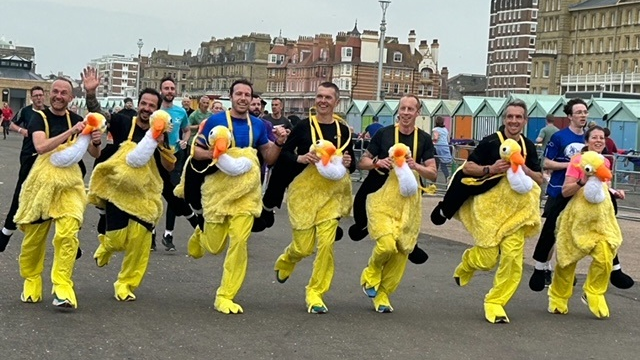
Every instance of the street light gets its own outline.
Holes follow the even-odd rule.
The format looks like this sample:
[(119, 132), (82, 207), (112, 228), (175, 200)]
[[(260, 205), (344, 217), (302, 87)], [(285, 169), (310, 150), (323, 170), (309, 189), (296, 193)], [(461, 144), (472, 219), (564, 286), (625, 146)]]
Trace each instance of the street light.
[(384, 54), (384, 43), (386, 27), (386, 19), (385, 17), (387, 8), (388, 8), (391, 2), (390, 0), (379, 0), (380, 5), (382, 9), (382, 19), (380, 28), (379, 51), (378, 76), (377, 89), (377, 93), (376, 100), (381, 100), (382, 82), (383, 58)]
[(138, 49), (139, 49), (138, 58), (138, 67), (136, 83), (136, 90), (135, 94), (138, 99), (141, 86), (140, 88), (140, 83), (141, 63), (141, 50), (144, 44), (141, 38), (140, 38), (137, 43)]

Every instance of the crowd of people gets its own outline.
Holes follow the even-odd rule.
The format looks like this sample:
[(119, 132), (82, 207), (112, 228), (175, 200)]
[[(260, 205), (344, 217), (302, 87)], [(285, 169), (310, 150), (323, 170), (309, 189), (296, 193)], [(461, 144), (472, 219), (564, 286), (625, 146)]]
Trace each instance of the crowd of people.
[[(28, 304), (43, 301), (42, 277), (47, 237), (51, 224), (55, 224), (53, 263), (51, 273), (54, 306), (75, 309), (78, 305), (72, 279), (74, 263), (82, 255), (78, 234), (88, 202), (99, 214), (97, 249), (91, 254), (98, 268), (109, 264), (115, 252), (124, 252), (121, 269), (114, 284), (114, 297), (119, 301), (133, 301), (145, 275), (151, 251), (156, 250), (155, 230), (166, 206), (165, 228), (161, 241), (166, 251), (176, 251), (174, 228), (176, 218), (185, 217), (194, 230), (186, 242), (187, 254), (195, 259), (227, 250), (213, 308), (224, 314), (245, 312), (236, 299), (244, 281), (248, 263), (248, 239), (275, 224), (275, 208), (281, 208), (285, 194), (292, 240), (274, 262), (274, 279), (283, 284), (291, 277), (297, 264), (315, 252), (312, 274), (304, 294), (307, 312), (320, 315), (329, 311), (324, 296), (330, 288), (334, 272), (333, 244), (344, 236), (340, 220), (353, 214), (354, 222), (347, 234), (356, 241), (369, 236), (375, 243), (360, 279), (360, 286), (378, 313), (393, 313), (391, 298), (401, 282), (407, 262), (424, 263), (429, 257), (417, 242), (422, 220), (421, 178), (436, 181), (439, 166), (449, 184), (446, 194), (431, 213), (430, 219), (437, 227), (455, 216), (475, 239), (474, 246), (466, 250), (452, 277), (458, 286), (468, 286), (476, 271), (497, 268), (493, 286), (484, 299), (485, 319), (491, 323), (509, 323), (505, 307), (515, 293), (522, 277), (525, 238), (540, 234), (534, 257), (536, 264), (528, 286), (538, 292), (549, 286), (549, 313), (566, 314), (575, 279), (575, 263), (586, 255), (594, 258), (581, 296), (595, 317), (609, 317), (605, 296), (609, 282), (620, 288), (631, 288), (633, 280), (623, 273), (616, 254), (623, 239), (615, 216), (616, 200), (625, 199), (625, 192), (610, 188), (610, 163), (601, 155), (606, 147), (606, 131), (597, 126), (585, 130), (587, 113), (585, 101), (573, 99), (564, 107), (571, 126), (548, 135), (545, 129), (537, 140), (547, 142), (543, 158), (537, 155), (535, 143), (521, 134), (527, 121), (527, 106), (519, 100), (507, 104), (502, 129), (484, 138), (454, 174), (448, 173), (452, 158), (448, 142), (449, 135), (442, 118), (436, 118), (431, 135), (415, 125), (422, 101), (409, 93), (400, 98), (396, 124), (384, 126), (375, 121), (361, 135), (368, 141), (359, 160), (355, 156), (352, 129), (335, 111), (341, 90), (330, 81), (318, 85), (313, 109), (305, 119), (284, 117), (284, 99), (272, 99), (272, 114), (264, 115), (265, 101), (255, 93), (249, 80), (236, 80), (230, 87), (231, 108), (203, 96), (194, 111), (188, 98), (175, 107), (176, 83), (170, 76), (161, 80), (160, 89), (141, 89), (136, 110), (130, 98), (119, 112), (103, 111), (95, 95), (99, 80), (95, 69), (88, 67), (81, 73), (89, 113), (84, 119), (67, 108), (72, 99), (71, 82), (61, 78), (54, 81), (45, 107), (43, 88), (31, 88), (32, 104), (15, 114), (9, 128), (24, 136), (19, 176), (10, 210), (0, 236), (0, 251), (4, 251), (13, 233), (19, 229), (24, 233), (18, 262), (24, 283), (20, 299)], [(550, 172), (545, 211), (540, 214), (540, 195), (544, 168)], [(360, 168), (368, 173), (354, 198), (350, 174)], [(95, 159), (87, 192), (83, 179), (87, 171), (81, 157), (87, 152)], [(553, 275), (549, 261), (555, 243), (558, 258)], [(102, 145), (103, 133), (109, 132), (107, 144)], [(590, 225), (574, 226), (577, 220)]]

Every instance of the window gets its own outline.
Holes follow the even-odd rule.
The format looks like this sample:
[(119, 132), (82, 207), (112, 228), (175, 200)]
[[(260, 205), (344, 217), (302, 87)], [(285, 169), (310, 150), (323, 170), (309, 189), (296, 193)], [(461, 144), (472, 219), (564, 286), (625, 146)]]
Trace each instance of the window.
[(535, 41), (537, 40), (533, 37), (530, 37), (529, 40), (529, 45), (534, 46), (535, 46)]
[(342, 48), (342, 55), (343, 59), (345, 57), (351, 58), (352, 56), (352, 51), (353, 51), (352, 47), (346, 47)]
[(601, 26), (602, 28), (606, 27), (606, 14), (602, 13), (604, 14), (601, 14)]
[(536, 10), (532, 10), (532, 19), (537, 19), (538, 11)]
[(418, 96), (424, 96), (425, 89), (424, 85), (419, 85), (418, 90)]
[(277, 59), (277, 55), (273, 54), (270, 54), (269, 57), (269, 63), (276, 63)]
[(410, 86), (409, 84), (405, 84), (404, 93), (405, 94), (409, 94), (410, 92)]
[(542, 63), (543, 67), (542, 76), (544, 78), (549, 78), (550, 74), (550, 63), (548, 62), (544, 62)]
[(399, 94), (399, 84), (395, 83), (393, 86), (393, 93), (395, 94)]
[(431, 97), (433, 96), (433, 92), (434, 88), (432, 85), (428, 85), (430, 86), (427, 86), (426, 91), (426, 96)]
[(398, 52), (394, 52), (393, 61), (396, 62), (402, 62), (402, 53)]
[(603, 45), (603, 39), (599, 39), (598, 46), (598, 50), (601, 54), (604, 50)]

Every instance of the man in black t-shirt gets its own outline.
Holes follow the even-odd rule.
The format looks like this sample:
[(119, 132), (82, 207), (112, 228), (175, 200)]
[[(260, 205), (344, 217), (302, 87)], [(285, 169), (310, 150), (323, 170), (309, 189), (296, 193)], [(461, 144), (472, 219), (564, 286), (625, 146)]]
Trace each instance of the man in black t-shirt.
[(20, 167), (17, 181), (13, 196), (11, 205), (5, 221), (4, 226), (0, 234), (0, 252), (4, 251), (14, 231), (16, 231), (17, 227), (13, 219), (17, 211), (19, 203), (19, 198), (21, 187), (36, 159), (37, 154), (28, 130), (29, 124), (35, 113), (34, 110), (43, 110), (47, 107), (44, 104), (44, 89), (38, 85), (30, 89), (32, 104), (21, 109), (18, 112), (11, 121), (10, 130), (17, 132), (25, 137), (24, 138), (20, 155)]
[[(156, 90), (147, 88), (140, 92), (138, 116), (131, 119), (116, 113), (111, 115), (110, 126), (117, 152), (94, 168), (89, 187), (89, 199), (95, 205), (104, 208), (105, 217), (104, 231), (99, 234), (100, 245), (93, 255), (98, 267), (107, 266), (114, 252), (125, 251), (122, 267), (114, 284), (115, 298), (119, 301), (130, 301), (137, 300), (134, 292), (140, 285), (146, 272), (150, 251), (148, 240), (154, 226), (162, 215), (162, 195), (163, 181), (160, 171), (171, 171), (175, 165), (176, 159), (171, 150), (163, 146), (166, 133), (154, 131), (150, 122), (153, 113), (159, 108), (162, 101), (161, 96)], [(93, 69), (87, 68), (82, 76), (87, 93), (93, 93), (99, 82)], [(161, 112), (153, 116), (162, 117)], [(170, 114), (163, 114), (170, 120)]]
[(264, 116), (263, 118), (271, 123), (275, 127), (281, 126), (290, 131), (293, 127), (289, 119), (283, 115), (283, 108), (284, 104), (282, 98), (274, 98), (271, 102), (272, 113)]
[[(527, 119), (527, 108), (524, 102), (517, 100), (507, 105), (504, 117), (505, 130), (485, 137), (471, 154), (459, 172), (466, 176), (465, 184), (460, 176), (455, 176), (445, 196), (444, 202), (450, 201), (455, 206), (440, 206), (440, 208), (455, 210), (459, 219), (475, 240), (474, 246), (463, 253), (461, 263), (455, 268), (454, 279), (459, 286), (467, 285), (477, 270), (489, 271), (498, 264), (493, 287), (485, 297), (484, 302), (485, 319), (491, 323), (509, 323), (508, 318), (504, 308), (517, 290), (522, 275), (525, 238), (536, 234), (540, 229), (539, 186), (543, 180), (535, 145), (521, 134)], [(516, 172), (512, 170), (513, 165), (501, 156), (501, 151), (512, 158), (509, 152), (514, 148), (504, 144), (510, 139), (520, 144), (520, 154), (524, 159), (524, 164), (518, 165)], [(473, 188), (487, 179), (492, 182), (481, 192)], [(528, 189), (517, 184), (529, 184)], [(456, 198), (446, 198), (451, 193)], [(451, 215), (439, 213), (439, 217)]]
[(125, 98), (124, 101), (124, 108), (118, 112), (117, 113), (117, 114), (122, 115), (131, 119), (137, 115), (137, 111), (133, 108), (133, 100), (130, 98)]
[[(304, 170), (294, 178), (289, 187), (288, 202), (288, 211), (293, 234), (291, 243), (277, 259), (275, 267), (277, 281), (283, 283), (289, 278), (298, 262), (312, 254), (317, 240), (317, 250), (311, 278), (306, 288), (306, 304), (308, 312), (316, 314), (325, 313), (329, 310), (323, 300), (323, 295), (329, 291), (334, 271), (333, 247), (340, 218), (349, 214), (351, 206), (351, 188), (350, 173), (355, 171), (354, 155), (348, 127), (341, 119), (335, 117), (333, 112), (339, 100), (339, 90), (336, 85), (330, 82), (324, 82), (317, 88), (316, 103), (317, 114), (308, 120), (303, 120), (290, 134), (279, 157), (287, 157), (290, 163), (303, 164)], [(309, 149), (323, 140), (328, 141), (341, 153), (333, 156), (325, 155), (322, 164), (316, 150)], [(336, 172), (334, 176), (323, 175), (320, 170), (331, 169)]]
[(86, 192), (83, 178), (84, 174), (82, 160), (75, 164), (87, 150), (93, 158), (100, 156), (101, 130), (94, 130), (87, 134), (81, 134), (87, 125), (79, 115), (68, 111), (67, 107), (73, 96), (73, 87), (69, 79), (59, 78), (53, 82), (50, 93), (50, 108), (38, 113), (32, 117), (28, 130), (32, 137), (34, 146), (38, 154), (38, 158), (23, 185), (15, 220), (25, 234), (19, 259), (21, 276), (25, 279), (21, 300), (25, 302), (38, 302), (42, 300), (42, 282), (41, 273), (43, 269), (46, 240), (52, 221), (55, 222), (54, 249), (54, 257), (51, 275), (54, 296), (53, 305), (58, 307), (77, 308), (77, 302), (71, 278), (79, 245), (77, 234), (82, 223), (86, 199)]
[[(370, 172), (361, 189), (354, 202), (354, 219), (356, 202), (366, 202), (367, 230), (376, 243), (367, 266), (362, 273), (360, 282), (366, 295), (373, 300), (374, 309), (378, 312), (383, 313), (393, 312), (389, 297), (400, 284), (409, 254), (415, 249), (420, 229), (421, 219), (421, 198), (416, 175), (435, 181), (437, 172), (434, 156), (434, 148), (430, 135), (415, 126), (415, 122), (420, 111), (421, 103), (415, 95), (405, 95), (400, 99), (397, 125), (383, 128), (377, 131), (359, 163), (360, 169)], [(392, 158), (389, 151), (397, 148), (396, 144), (404, 144), (410, 150), (405, 159)], [(415, 192), (403, 194), (402, 189), (401, 174), (415, 181)]]

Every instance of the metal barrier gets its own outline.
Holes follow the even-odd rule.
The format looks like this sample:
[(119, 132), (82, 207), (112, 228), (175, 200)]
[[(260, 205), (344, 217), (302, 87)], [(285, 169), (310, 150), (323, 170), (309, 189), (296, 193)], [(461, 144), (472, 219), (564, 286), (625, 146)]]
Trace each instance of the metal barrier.
[[(356, 139), (352, 139), (353, 145), (354, 154), (356, 158), (354, 161), (358, 164), (363, 154), (366, 149), (365, 144), (365, 140), (361, 138)], [(363, 181), (366, 175), (366, 171), (357, 168), (355, 172), (351, 176), (352, 181), (361, 182)]]

